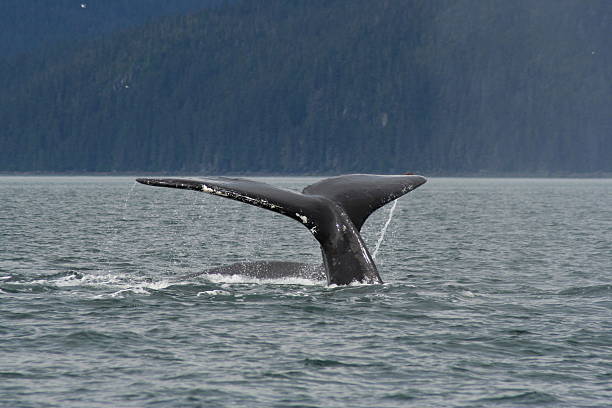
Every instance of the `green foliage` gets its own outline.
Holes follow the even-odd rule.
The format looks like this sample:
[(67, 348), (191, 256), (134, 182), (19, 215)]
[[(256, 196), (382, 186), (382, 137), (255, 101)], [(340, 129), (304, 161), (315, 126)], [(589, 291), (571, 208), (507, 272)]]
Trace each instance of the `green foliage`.
[(166, 18), (127, 32), (120, 32), (74, 47), (59, 47), (5, 61), (0, 67), (0, 171), (143, 171), (313, 173), (416, 171), (426, 173), (583, 173), (612, 172), (612, 27), (609, 22), (612, 4), (605, 0), (476, 1), (466, 0), (251, 0), (182, 17)]
[(217, 6), (234, 0), (70, 0), (1, 0), (0, 5), (0, 56), (13, 55), (53, 44), (61, 41), (67, 45), (117, 30), (140, 24), (150, 19), (166, 15), (177, 15), (201, 10), (208, 7)]

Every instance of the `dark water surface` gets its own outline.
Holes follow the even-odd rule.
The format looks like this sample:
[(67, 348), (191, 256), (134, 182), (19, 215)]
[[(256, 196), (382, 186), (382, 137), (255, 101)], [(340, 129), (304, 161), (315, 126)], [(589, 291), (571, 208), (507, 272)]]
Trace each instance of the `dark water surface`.
[[(132, 178), (44, 177), (0, 177), (0, 407), (197, 407), (201, 406), (296, 407), (518, 407), (522, 406), (601, 407), (612, 405), (612, 180), (510, 179), (435, 179), (400, 200), (376, 260), (385, 284), (327, 288), (323, 282), (303, 280), (266, 281), (239, 277), (179, 279), (182, 275), (233, 262), (266, 259), (320, 262), (318, 245), (301, 224), (274, 213), (200, 193), (135, 185)], [(363, 232), (372, 251), (389, 212), (389, 205), (369, 219)], [(287, 188), (301, 188), (315, 179), (281, 178), (264, 180)]]

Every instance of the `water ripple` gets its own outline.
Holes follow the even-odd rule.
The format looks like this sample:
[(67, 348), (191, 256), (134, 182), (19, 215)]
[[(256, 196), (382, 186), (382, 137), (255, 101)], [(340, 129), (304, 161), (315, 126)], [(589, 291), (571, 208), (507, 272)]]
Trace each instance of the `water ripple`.
[[(0, 405), (10, 407), (155, 406), (346, 407), (482, 407), (501, 406), (608, 407), (612, 374), (612, 287), (609, 282), (612, 182), (604, 180), (524, 180), (434, 179), (398, 203), (376, 260), (385, 284), (326, 287), (324, 282), (301, 279), (272, 280), (222, 276), (181, 277), (227, 263), (266, 259), (320, 263), (319, 246), (303, 227), (289, 219), (218, 198), (192, 192), (135, 187), (132, 178), (18, 178), (0, 178), (0, 198), (3, 203), (3, 250), (0, 254)], [(373, 247), (387, 222), (388, 211), (373, 214), (364, 227), (364, 238)], [(314, 179), (270, 179), (281, 186), (299, 189)]]

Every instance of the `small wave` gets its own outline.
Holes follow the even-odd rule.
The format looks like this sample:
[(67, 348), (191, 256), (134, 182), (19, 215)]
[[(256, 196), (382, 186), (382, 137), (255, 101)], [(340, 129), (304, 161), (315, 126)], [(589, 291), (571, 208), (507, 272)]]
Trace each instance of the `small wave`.
[(346, 364), (336, 360), (322, 359), (311, 359), (307, 358), (303, 360), (304, 365), (312, 367), (323, 368), (331, 367), (346, 366), (351, 366), (351, 364)]
[(277, 378), (284, 379), (292, 379), (296, 377), (304, 376), (304, 372), (300, 370), (287, 370), (289, 371), (285, 371), (275, 372), (271, 371), (265, 372), (260, 374), (261, 377)]
[(515, 404), (540, 404), (553, 403), (558, 401), (558, 399), (552, 395), (544, 392), (536, 391), (529, 391), (525, 392), (521, 392), (509, 394), (493, 397), (483, 398), (476, 401), (479, 402), (487, 402), (492, 403), (507, 402)]
[(7, 379), (24, 379), (28, 377), (28, 376), (22, 373), (16, 372), (0, 371), (0, 378)]
[(395, 394), (390, 394), (383, 397), (386, 399), (405, 401), (412, 400), (416, 399), (416, 397), (405, 393), (393, 393)]
[(68, 334), (63, 340), (68, 344), (80, 344), (86, 342), (95, 343), (105, 341), (113, 338), (113, 336), (109, 334), (94, 330), (80, 330)]
[(594, 285), (590, 286), (574, 287), (563, 290), (558, 293), (559, 295), (572, 296), (593, 296), (608, 295), (612, 293), (612, 285), (608, 284), (604, 284), (602, 285)]

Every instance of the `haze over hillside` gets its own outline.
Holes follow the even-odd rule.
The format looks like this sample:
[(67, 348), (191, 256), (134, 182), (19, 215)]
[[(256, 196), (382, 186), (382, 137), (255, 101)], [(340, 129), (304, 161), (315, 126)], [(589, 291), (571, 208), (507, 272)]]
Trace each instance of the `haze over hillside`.
[(162, 16), (183, 14), (226, 3), (234, 0), (70, 0), (1, 0), (0, 5), (0, 57), (8, 56), (61, 42), (69, 44), (143, 23), (151, 19)]
[(418, 171), (424, 173), (539, 174), (612, 173), (612, 2), (605, 0), (494, 0), (478, 2), (469, 0), (250, 0), (224, 6), (181, 17), (164, 18), (74, 47), (50, 48), (5, 60), (0, 67), (0, 171), (143, 171), (313, 173)]

